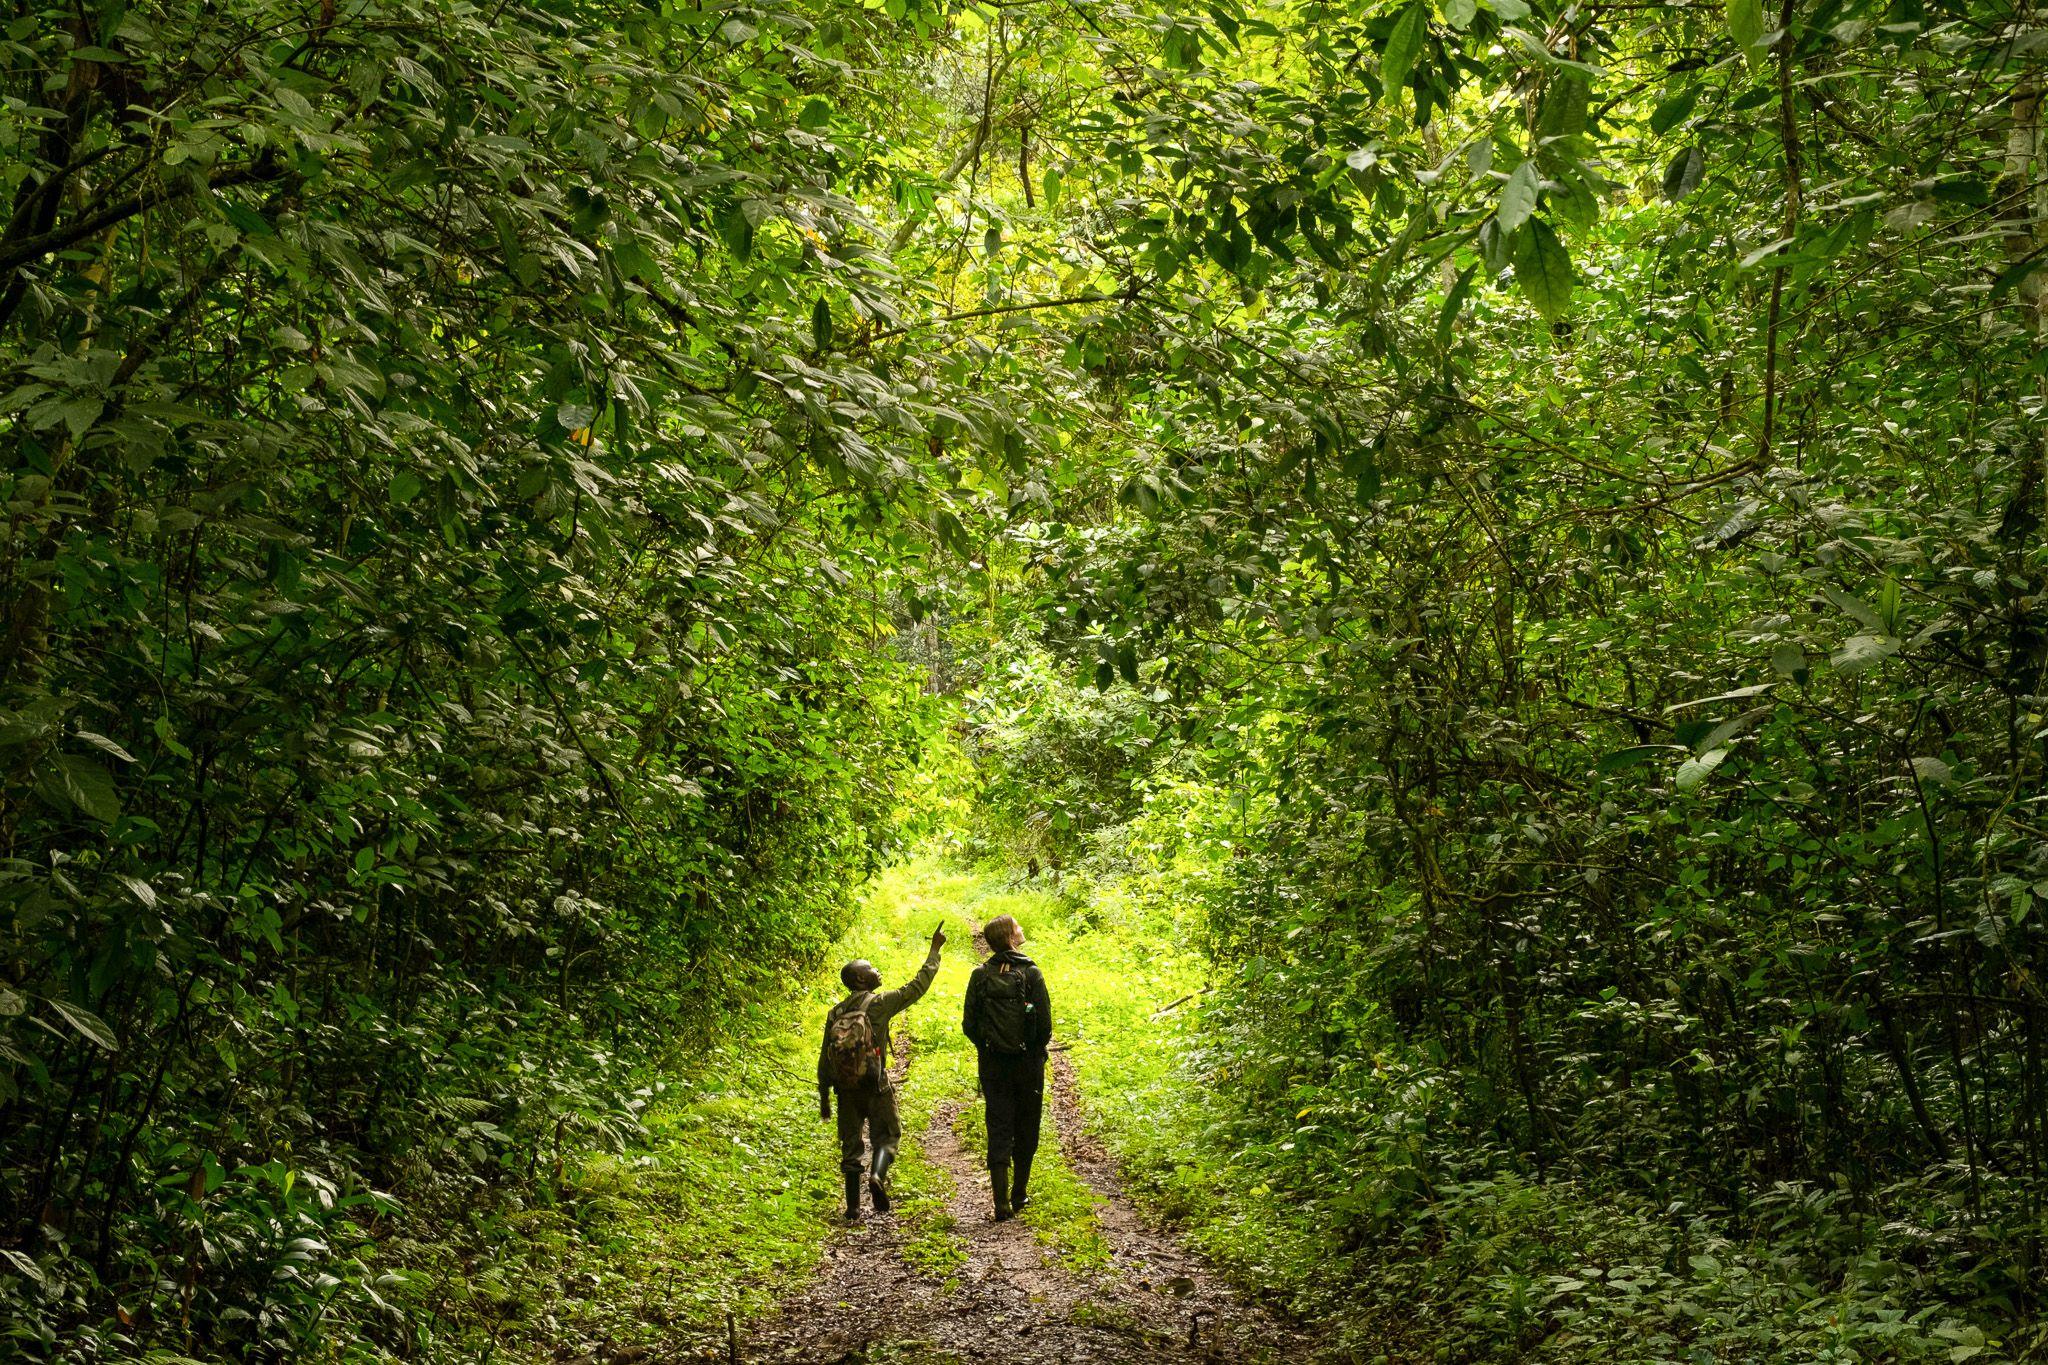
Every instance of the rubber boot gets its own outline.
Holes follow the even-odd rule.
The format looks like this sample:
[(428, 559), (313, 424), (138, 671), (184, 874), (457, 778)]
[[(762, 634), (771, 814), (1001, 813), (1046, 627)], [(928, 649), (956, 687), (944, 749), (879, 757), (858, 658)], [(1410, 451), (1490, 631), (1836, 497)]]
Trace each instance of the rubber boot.
[(846, 1206), (845, 1215), (847, 1222), (858, 1222), (861, 1217), (861, 1192), (862, 1176), (857, 1172), (844, 1175), (844, 1187)]
[(1022, 1213), (1028, 1202), (1027, 1190), (1033, 1159), (1031, 1155), (1021, 1155), (1014, 1158), (1014, 1174), (1011, 1193), (1011, 1206), (1014, 1213)]
[(1010, 1198), (1009, 1162), (990, 1162), (989, 1169), (994, 1202), (994, 1221), (1007, 1221), (1013, 1214)]
[(874, 1211), (878, 1213), (888, 1213), (892, 1207), (887, 1187), (890, 1169), (893, 1164), (893, 1154), (885, 1150), (876, 1154), (868, 1183)]

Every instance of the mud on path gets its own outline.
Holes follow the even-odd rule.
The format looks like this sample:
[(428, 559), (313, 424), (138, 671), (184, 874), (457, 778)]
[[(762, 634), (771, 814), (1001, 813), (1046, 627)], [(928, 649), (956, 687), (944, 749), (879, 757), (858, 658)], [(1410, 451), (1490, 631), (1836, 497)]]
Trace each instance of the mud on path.
[(946, 1275), (921, 1272), (904, 1256), (909, 1233), (900, 1213), (867, 1217), (835, 1234), (814, 1284), (740, 1341), (742, 1361), (813, 1365), (923, 1365), (987, 1361), (1015, 1365), (1109, 1365), (1120, 1362), (1211, 1362), (1228, 1365), (1307, 1360), (1313, 1343), (1225, 1286), (1196, 1256), (1138, 1214), (1121, 1191), (1114, 1160), (1085, 1129), (1072, 1066), (1055, 1052), (1047, 1143), (1056, 1141), (1095, 1195), (1098, 1228), (1111, 1249), (1110, 1265), (1098, 1274), (1077, 1274), (1039, 1242), (1024, 1220), (993, 1223), (986, 1167), (960, 1139), (960, 1120), (973, 1095), (941, 1104), (920, 1139), (924, 1159), (950, 1179), (948, 1214), (966, 1261)]

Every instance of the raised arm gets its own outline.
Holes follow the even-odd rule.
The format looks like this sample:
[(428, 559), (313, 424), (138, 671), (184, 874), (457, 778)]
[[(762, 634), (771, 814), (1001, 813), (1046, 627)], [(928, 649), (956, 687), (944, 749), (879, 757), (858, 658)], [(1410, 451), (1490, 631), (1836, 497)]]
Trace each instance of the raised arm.
[(934, 932), (927, 958), (915, 976), (902, 986), (875, 994), (866, 1008), (870, 1018), (879, 1025), (916, 1002), (928, 991), (936, 975), (940, 962), (940, 951), (946, 941), (942, 927)]

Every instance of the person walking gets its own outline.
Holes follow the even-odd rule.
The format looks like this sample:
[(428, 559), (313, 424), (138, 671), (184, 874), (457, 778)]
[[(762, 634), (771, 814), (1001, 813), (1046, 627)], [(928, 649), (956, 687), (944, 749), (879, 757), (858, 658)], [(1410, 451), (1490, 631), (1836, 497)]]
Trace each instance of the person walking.
[(888, 1071), (891, 1052), (890, 1021), (926, 994), (937, 972), (945, 939), (942, 925), (933, 931), (928, 957), (911, 981), (893, 990), (882, 991), (882, 976), (866, 958), (846, 963), (839, 975), (850, 994), (827, 1012), (817, 1071), (821, 1118), (831, 1120), (835, 1096), (838, 1104), (837, 1135), (840, 1147), (847, 1221), (858, 1221), (861, 1215), (861, 1185), (864, 1172), (875, 1212), (889, 1212), (889, 1179), (901, 1138), (895, 1088)]
[(1047, 1054), (1052, 1034), (1051, 1008), (1045, 978), (1035, 963), (1017, 950), (1024, 937), (1016, 918), (1004, 914), (988, 922), (982, 930), (991, 954), (970, 976), (963, 1005), (963, 1031), (977, 1049), (978, 1076), (985, 1103), (988, 1161), (996, 1221), (1004, 1221), (1026, 1206), (1031, 1167), (1039, 1144)]

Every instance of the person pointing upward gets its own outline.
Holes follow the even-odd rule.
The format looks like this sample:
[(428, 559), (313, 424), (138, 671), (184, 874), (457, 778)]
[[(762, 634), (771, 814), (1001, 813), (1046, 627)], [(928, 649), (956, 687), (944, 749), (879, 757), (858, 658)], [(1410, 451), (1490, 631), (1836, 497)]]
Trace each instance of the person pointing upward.
[(894, 1085), (887, 1072), (891, 1048), (890, 1021), (926, 994), (937, 972), (945, 939), (942, 925), (933, 931), (928, 957), (911, 981), (893, 990), (883, 991), (881, 975), (867, 959), (855, 959), (841, 968), (841, 981), (851, 993), (827, 1012), (817, 1072), (821, 1117), (831, 1120), (835, 1095), (838, 1102), (838, 1135), (848, 1221), (857, 1221), (861, 1214), (860, 1197), (866, 1147), (865, 1174), (875, 1212), (889, 1212), (889, 1178), (901, 1137)]

